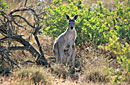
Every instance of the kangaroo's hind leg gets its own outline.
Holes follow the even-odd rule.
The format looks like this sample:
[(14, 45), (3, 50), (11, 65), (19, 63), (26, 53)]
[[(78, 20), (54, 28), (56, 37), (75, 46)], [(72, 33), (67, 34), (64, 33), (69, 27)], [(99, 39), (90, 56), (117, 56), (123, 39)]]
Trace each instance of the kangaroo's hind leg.
[(57, 56), (56, 59), (56, 63), (58, 64), (59, 63), (63, 63), (64, 58), (63, 60), (64, 56), (64, 51), (60, 50), (56, 50), (55, 52), (55, 56)]
[(58, 55), (58, 50), (55, 50), (53, 51), (55, 56), (56, 56), (56, 62), (58, 65), (58, 63), (60, 59)]
[(71, 55), (72, 59), (72, 63), (75, 68), (75, 59), (76, 53), (75, 42), (72, 46), (72, 50), (73, 48), (72, 53), (72, 57)]
[(59, 62), (63, 64), (64, 62), (64, 50), (63, 49), (59, 49), (58, 52), (58, 56)]
[(71, 62), (72, 52), (73, 52), (70, 46), (70, 49), (68, 51), (67, 61), (66, 64), (69, 64), (70, 60)]
[(56, 58), (56, 64), (57, 62), (57, 65), (60, 60), (59, 52), (59, 48), (58, 43), (55, 43), (53, 49), (54, 54)]

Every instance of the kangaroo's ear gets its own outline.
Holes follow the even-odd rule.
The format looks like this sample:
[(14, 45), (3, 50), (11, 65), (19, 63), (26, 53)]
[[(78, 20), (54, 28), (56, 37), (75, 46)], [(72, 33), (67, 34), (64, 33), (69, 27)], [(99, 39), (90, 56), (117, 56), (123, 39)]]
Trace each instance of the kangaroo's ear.
[(76, 20), (77, 20), (78, 16), (79, 15), (75, 15), (73, 19)]
[(66, 14), (66, 19), (69, 20), (70, 20), (70, 18), (66, 13), (65, 16)]

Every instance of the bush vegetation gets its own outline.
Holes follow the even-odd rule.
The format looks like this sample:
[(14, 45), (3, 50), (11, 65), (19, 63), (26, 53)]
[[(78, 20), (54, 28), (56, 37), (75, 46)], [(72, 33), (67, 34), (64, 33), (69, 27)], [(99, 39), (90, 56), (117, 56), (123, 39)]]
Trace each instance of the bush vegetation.
[(129, 0), (125, 0), (125, 3), (119, 3), (119, 1), (117, 0), (116, 3), (115, 8), (110, 10), (104, 8), (100, 1), (98, 2), (98, 6), (93, 8), (90, 6), (89, 5), (86, 9), (84, 6), (82, 2), (82, 0), (73, 0), (73, 2), (70, 1), (72, 0), (68, 0), (68, 4), (64, 4), (63, 5), (62, 0), (53, 0), (51, 6), (44, 8), (49, 11), (48, 12), (45, 17), (49, 17), (49, 19), (43, 22), (44, 24), (44, 26), (43, 33), (53, 37), (55, 38), (56, 37), (64, 31), (67, 27), (67, 22), (65, 18), (65, 13), (70, 15), (72, 17), (77, 14), (79, 15), (79, 17), (76, 23), (77, 36), (76, 43), (77, 45), (81, 45), (83, 44), (93, 46), (95, 46), (100, 49), (104, 49), (104, 48), (111, 52), (112, 52), (115, 54), (119, 64), (123, 67), (121, 71), (117, 72), (116, 72), (110, 68), (106, 68), (110, 75), (108, 75), (110, 79), (111, 78), (114, 83), (126, 81), (130, 82), (130, 37), (130, 2)]

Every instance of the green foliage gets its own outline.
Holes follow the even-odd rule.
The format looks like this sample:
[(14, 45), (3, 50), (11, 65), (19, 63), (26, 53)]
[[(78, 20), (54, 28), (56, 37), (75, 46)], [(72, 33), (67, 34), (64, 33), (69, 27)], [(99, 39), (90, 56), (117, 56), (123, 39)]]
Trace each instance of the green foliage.
[(111, 78), (111, 82), (113, 83), (117, 83), (126, 82), (130, 83), (130, 45), (128, 43), (122, 44), (119, 42), (118, 43), (118, 39), (115, 35), (114, 37), (110, 39), (110, 43), (112, 44), (109, 45), (104, 47), (109, 49), (113, 52), (114, 52), (115, 55), (116, 53), (118, 62), (120, 65), (122, 67), (115, 70), (111, 67), (112, 68), (106, 68), (109, 74), (108, 75), (109, 78)]
[[(0, 0), (0, 11), (3, 10), (8, 8), (7, 3), (6, 4), (5, 0)], [(1, 16), (1, 12), (0, 12), (0, 16)]]
[[(99, 47), (100, 48), (104, 47), (112, 52), (117, 55), (118, 63), (122, 66), (123, 70), (121, 69), (117, 72), (115, 72), (115, 70), (111, 68), (106, 68), (110, 74), (109, 77), (111, 77), (113, 82), (117, 82), (130, 81), (130, 47), (128, 43), (130, 42), (130, 29), (129, 31), (130, 25), (130, 7), (129, 5), (130, 1), (128, 0), (126, 0), (126, 4), (124, 5), (119, 3), (118, 0), (117, 1), (117, 3), (114, 10), (109, 10), (103, 7), (103, 5), (99, 1), (98, 7), (94, 7), (92, 11), (92, 9), (89, 5), (88, 8), (85, 8), (82, 2), (82, 0), (73, 0), (73, 2), (70, 1), (72, 0), (68, 0), (68, 4), (64, 4), (63, 5), (62, 0), (53, 0), (51, 6), (44, 8), (50, 13), (47, 13), (45, 17), (49, 17), (49, 19), (44, 22), (44, 31), (43, 29), (44, 34), (46, 34), (55, 38), (55, 37), (59, 36), (62, 32), (64, 32), (67, 27), (67, 21), (65, 17), (65, 13), (71, 16), (72, 17), (77, 14), (79, 15), (79, 19), (78, 17), (76, 24), (77, 35), (76, 44), (81, 45), (79, 44), (86, 43), (90, 43)], [(125, 42), (124, 44), (122, 43)]]
[(126, 38), (129, 40), (130, 33), (129, 29), (130, 25), (129, 15), (130, 17), (130, 8), (129, 6), (125, 6), (125, 10), (123, 6), (124, 5), (117, 5), (117, 8), (112, 10), (111, 12), (105, 8), (103, 8), (103, 6), (100, 1), (99, 3), (99, 7), (94, 7), (94, 10), (92, 10), (90, 6), (87, 8), (86, 9), (82, 3), (82, 0), (75, 0), (72, 2), (69, 0), (68, 0), (68, 4), (64, 4), (63, 5), (62, 0), (53, 0), (51, 6), (44, 8), (50, 12), (44, 17), (49, 17), (49, 19), (44, 22), (44, 31), (43, 29), (44, 34), (46, 34), (50, 36), (55, 37), (59, 36), (62, 32), (64, 32), (67, 27), (67, 21), (65, 17), (65, 13), (70, 15), (72, 17), (77, 14), (79, 14), (79, 17), (76, 23), (77, 36), (76, 43), (77, 44), (93, 42), (93, 44), (98, 45), (104, 44), (108, 43), (109, 39), (109, 37), (111, 37), (114, 35), (116, 35), (120, 37), (120, 39)]
[[(109, 45), (106, 45), (105, 48), (109, 50), (115, 54), (116, 56), (117, 54), (117, 58), (119, 65), (120, 63), (121, 68), (119, 68), (116, 70), (115, 71), (112, 67), (110, 68), (106, 68), (109, 74), (108, 77), (111, 78), (112, 83), (117, 83), (126, 82), (126, 80), (129, 84), (130, 82), (130, 45), (128, 44), (130, 41), (130, 29), (129, 31), (130, 25), (130, 14), (129, 16), (130, 12), (130, 7), (128, 5), (124, 6), (121, 4), (117, 3), (117, 7), (116, 9), (113, 13), (113, 19), (112, 19), (114, 23), (114, 29), (117, 29), (112, 32), (112, 33), (112, 37), (109, 37)], [(113, 34), (114, 33), (115, 31), (115, 34)], [(130, 2), (129, 0), (128, 2)]]
[(0, 10), (5, 9), (9, 8), (8, 7), (6, 2), (4, 1), (6, 0), (0, 0)]

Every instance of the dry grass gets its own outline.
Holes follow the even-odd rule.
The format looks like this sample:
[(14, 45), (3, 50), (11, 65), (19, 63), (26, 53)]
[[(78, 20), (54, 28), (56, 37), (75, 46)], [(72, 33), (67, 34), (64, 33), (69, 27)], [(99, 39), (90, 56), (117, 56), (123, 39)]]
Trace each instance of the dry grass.
[[(4, 61), (1, 61), (0, 59), (0, 74), (1, 76), (8, 75), (10, 73), (10, 69), (11, 69), (10, 65)], [(1, 56), (0, 55), (0, 57), (1, 57)]]
[(31, 66), (26, 66), (16, 69), (12, 73), (9, 78), (2, 83), (2, 84), (6, 84), (5, 83), (7, 84), (20, 85), (18, 84), (22, 85), (26, 85), (24, 84), (28, 85), (33, 84), (48, 85), (52, 85), (52, 79), (53, 81), (52, 76), (46, 69), (45, 70), (42, 66), (38, 66), (35, 65)]
[(105, 70), (104, 66), (108, 67), (109, 66), (109, 62), (108, 64), (106, 57), (105, 59), (106, 55), (104, 54), (99, 53), (101, 52), (97, 52), (101, 50), (94, 49), (96, 48), (90, 49), (87, 48), (83, 50), (87, 50), (85, 51), (79, 52), (80, 57), (81, 56), (82, 64), (81, 62), (82, 67), (81, 68), (83, 69), (81, 69), (83, 72), (84, 73), (80, 76), (82, 76), (82, 80), (88, 83), (93, 83), (91, 82), (96, 83), (98, 84), (99, 83), (108, 83), (109, 81), (109, 79), (106, 79), (106, 78), (105, 74), (107, 73), (106, 68)]
[(14, 71), (14, 76), (19, 79), (24, 80), (28, 80), (33, 82), (31, 83), (39, 84), (37, 83), (48, 85), (52, 85), (51, 79), (52, 81), (51, 74), (50, 75), (48, 71), (47, 73), (47, 69), (46, 71), (43, 67), (39, 66), (35, 66), (29, 67), (31, 66), (27, 67), (23, 67), (22, 69), (18, 69), (15, 73)]
[(51, 70), (52, 73), (57, 75), (59, 78), (63, 78), (66, 79), (67, 75), (68, 77), (70, 73), (69, 72), (69, 67), (63, 65), (57, 64), (55, 64), (50, 67), (52, 67)]

